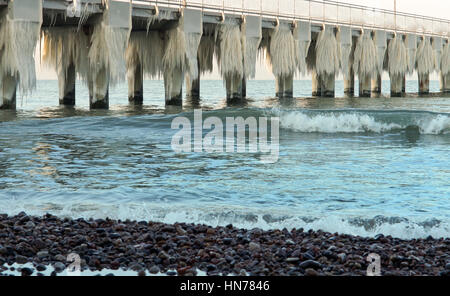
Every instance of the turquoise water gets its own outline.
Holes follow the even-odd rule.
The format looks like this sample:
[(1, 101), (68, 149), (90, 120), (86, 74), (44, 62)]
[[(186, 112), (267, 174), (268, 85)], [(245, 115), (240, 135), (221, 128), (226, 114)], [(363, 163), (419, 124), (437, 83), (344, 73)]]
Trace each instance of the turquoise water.
[[(146, 81), (144, 89), (144, 107), (128, 106), (126, 84), (110, 90), (110, 111), (89, 111), (87, 89), (77, 84), (77, 107), (72, 109), (58, 107), (57, 81), (39, 81), (37, 90), (30, 98), (19, 100), (17, 112), (0, 111), (0, 213), (14, 214), (23, 210), (30, 214), (50, 213), (74, 217), (103, 217), (171, 222), (191, 222), (215, 225), (233, 224), (240, 227), (321, 229), (328, 231), (362, 235), (388, 234), (403, 238), (432, 236), (449, 237), (450, 226), (450, 98), (436, 95), (421, 97), (411, 94), (404, 98), (388, 98), (389, 82), (384, 84), (384, 96), (377, 98), (311, 98), (311, 81), (296, 81), (294, 86), (296, 99), (280, 101), (271, 97), (275, 90), (273, 81), (249, 81), (247, 89), (249, 100), (242, 106), (227, 106), (222, 81), (202, 81), (202, 101), (186, 102), (182, 108), (164, 106), (163, 85), (161, 81)], [(261, 163), (259, 153), (175, 153), (171, 147), (171, 138), (178, 131), (171, 129), (172, 120), (179, 115), (193, 118), (193, 108), (203, 108), (203, 117), (245, 117), (276, 116), (280, 118), (280, 160), (273, 164)], [(417, 92), (417, 83), (408, 80), (408, 92)], [(337, 97), (343, 97), (342, 82), (337, 82)], [(432, 91), (438, 91), (438, 82), (432, 82)]]

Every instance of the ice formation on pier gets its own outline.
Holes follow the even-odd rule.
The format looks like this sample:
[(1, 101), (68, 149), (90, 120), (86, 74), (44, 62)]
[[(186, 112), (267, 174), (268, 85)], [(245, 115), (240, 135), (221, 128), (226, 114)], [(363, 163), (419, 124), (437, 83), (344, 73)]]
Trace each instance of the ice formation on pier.
[(89, 65), (87, 60), (89, 49), (89, 37), (83, 31), (79, 31), (75, 28), (48, 27), (42, 31), (43, 41), (43, 47), (41, 52), (42, 56), (42, 62), (45, 67), (57, 70), (59, 75), (66, 75), (68, 70), (71, 65), (75, 66), (75, 68), (78, 74), (82, 79), (86, 80), (89, 69)]
[(403, 79), (408, 69), (408, 61), (407, 52), (402, 36), (395, 34), (394, 38), (389, 42), (388, 49), (388, 54), (389, 58), (387, 66), (388, 66), (388, 71), (390, 75), (391, 81), (391, 93), (396, 94), (400, 94), (402, 91), (402, 87)]
[[(295, 46), (296, 58), (297, 69), (300, 75), (305, 75), (307, 72), (307, 68), (306, 59), (311, 42), (310, 37), (310, 28), (306, 31), (310, 38), (305, 38), (303, 39), (299, 38), (300, 33), (298, 32), (305, 29), (301, 27), (301, 24), (297, 23), (293, 33), (295, 42)], [(307, 26), (311, 26), (308, 22)]]
[(386, 32), (377, 31), (374, 33), (373, 40), (376, 51), (376, 59), (375, 64), (376, 62), (375, 71), (375, 75), (382, 75), (384, 69), (383, 68), (384, 62), (386, 55), (387, 47), (387, 43)]
[(293, 35), (290, 29), (287, 25), (280, 24), (275, 28), (270, 37), (270, 43), (268, 47), (267, 56), (268, 64), (271, 65), (272, 71), (275, 77), (287, 77), (292, 75), (296, 72), (297, 68), (297, 56), (295, 42)]
[(420, 43), (417, 50), (416, 63), (416, 69), (419, 75), (419, 77), (422, 76), (427, 76), (434, 71), (435, 67), (435, 57), (433, 49), (429, 38), (425, 37), (424, 37)]
[(259, 46), (261, 42), (261, 36), (257, 37), (248, 37), (246, 33), (246, 24), (245, 22), (241, 25), (242, 41), (243, 54), (244, 68), (244, 76), (246, 79), (250, 78), (254, 78), (256, 73), (256, 63)]
[(224, 23), (220, 25), (218, 36), (218, 46), (216, 47), (218, 64), (219, 64), (219, 69), (221, 74), (224, 79), (231, 79), (237, 81), (243, 78), (244, 74), (244, 70), (243, 59), (241, 33), (239, 25), (232, 23)]
[(128, 41), (130, 33), (130, 29), (126, 28), (113, 28), (102, 23), (95, 25), (91, 39), (91, 46), (89, 52), (89, 61), (90, 70), (94, 73), (98, 73), (104, 69), (109, 73), (110, 85), (113, 86), (120, 82), (125, 80), (126, 70), (125, 52), (128, 45)]
[(28, 21), (19, 19), (13, 19), (6, 13), (0, 21), (0, 78), (6, 75), (15, 77), (19, 79), (18, 83), (18, 87), (22, 95), (27, 95), (36, 87), (36, 73), (34, 55), (36, 46), (39, 38), (41, 23)]
[(449, 75), (450, 73), (450, 46), (448, 42), (447, 41), (444, 45), (442, 53), (441, 64), (440, 68), (441, 70), (441, 74), (445, 76)]
[(417, 36), (415, 35), (408, 34), (406, 37), (407, 58), (407, 71), (410, 75), (414, 72), (416, 63), (417, 53)]
[(198, 54), (199, 62), (200, 70), (199, 68), (201, 74), (207, 73), (211, 73), (213, 70), (214, 61), (214, 57), (216, 42), (216, 26), (211, 24), (204, 24), (203, 29), (203, 35), (200, 42), (198, 50)]
[(335, 36), (333, 27), (326, 26), (323, 30), (319, 33), (316, 45), (316, 69), (317, 73), (324, 81), (325, 85), (328, 85), (326, 79), (334, 79), (335, 75), (339, 72), (340, 60), (337, 41)]
[(339, 44), (338, 48), (338, 52), (340, 64), (340, 68), (341, 72), (345, 79), (349, 79), (351, 70), (353, 63), (352, 47), (353, 47), (351, 40), (352, 40), (351, 31), (350, 32), (350, 42), (347, 41), (348, 36), (343, 36), (344, 32), (340, 30), (338, 30), (336, 37), (337, 41)]
[(354, 57), (354, 62), (353, 66), (355, 73), (359, 76), (360, 80), (369, 79), (376, 73), (378, 60), (377, 51), (371, 35), (370, 31), (363, 31), (359, 37), (356, 45)]

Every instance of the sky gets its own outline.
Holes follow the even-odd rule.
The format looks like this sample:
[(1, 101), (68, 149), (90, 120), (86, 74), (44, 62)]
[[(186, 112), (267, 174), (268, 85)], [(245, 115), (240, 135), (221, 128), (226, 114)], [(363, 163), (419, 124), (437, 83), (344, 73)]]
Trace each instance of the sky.
[[(397, 0), (397, 9), (399, 12), (403, 12), (445, 19), (450, 19), (450, 0)], [(345, 3), (355, 4), (391, 10), (394, 10), (394, 0), (337, 0), (338, 2)], [(274, 77), (266, 65), (265, 61), (260, 61), (258, 58), (255, 79), (262, 80), (273, 80)], [(38, 79), (55, 79), (57, 78), (54, 70), (42, 68), (39, 63), (39, 51), (37, 51), (36, 57), (36, 64)], [(205, 76), (201, 79), (221, 79), (221, 78), (217, 71), (217, 65), (215, 65), (213, 73)], [(292, 1), (290, 0), (279, 0), (282, 1)], [(262, 0), (266, 2), (271, 0)], [(300, 79), (303, 77), (297, 77)]]

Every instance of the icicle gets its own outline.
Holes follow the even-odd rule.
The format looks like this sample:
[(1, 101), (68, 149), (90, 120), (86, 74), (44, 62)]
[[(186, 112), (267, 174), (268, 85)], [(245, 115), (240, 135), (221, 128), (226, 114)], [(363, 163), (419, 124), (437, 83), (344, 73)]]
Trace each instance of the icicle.
[(297, 56), (294, 37), (289, 27), (284, 25), (280, 25), (275, 28), (272, 34), (267, 57), (268, 62), (271, 66), (273, 74), (277, 77), (287, 77), (292, 75), (296, 72), (297, 68)]
[(28, 95), (36, 86), (36, 75), (34, 55), (36, 46), (39, 38), (41, 23), (18, 20), (11, 19), (7, 13), (0, 22), (0, 50), (2, 53), (0, 60), (0, 76), (7, 75), (11, 75), (19, 77), (19, 81), (18, 86), (21, 93), (24, 96)]
[(332, 28), (327, 26), (325, 29), (320, 32), (318, 38), (316, 46), (316, 71), (319, 76), (327, 76), (334, 75), (339, 72), (339, 67), (340, 59), (339, 57), (337, 41)]
[(355, 49), (354, 62), (353, 66), (355, 72), (360, 78), (360, 80), (365, 77), (365, 78), (369, 78), (376, 73), (377, 69), (377, 61), (378, 61), (376, 48), (372, 39), (369, 32), (363, 32), (359, 38)]
[(416, 68), (419, 75), (428, 75), (434, 71), (435, 67), (435, 57), (434, 53), (429, 37), (424, 37), (420, 43), (417, 51), (416, 64)]

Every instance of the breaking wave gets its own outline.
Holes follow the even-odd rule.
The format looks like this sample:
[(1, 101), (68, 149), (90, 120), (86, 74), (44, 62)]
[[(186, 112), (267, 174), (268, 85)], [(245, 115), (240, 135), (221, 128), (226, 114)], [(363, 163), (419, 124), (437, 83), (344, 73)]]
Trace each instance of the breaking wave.
[(282, 128), (305, 133), (363, 133), (367, 132), (378, 133), (384, 133), (393, 131), (412, 130), (416, 129), (421, 134), (431, 135), (448, 134), (450, 131), (450, 116), (442, 114), (411, 112), (369, 112), (364, 112), (308, 111), (278, 111), (274, 112), (280, 117), (280, 125)]
[(178, 205), (163, 206), (159, 204), (140, 203), (112, 204), (92, 203), (70, 203), (66, 204), (48, 203), (28, 205), (15, 203), (14, 208), (0, 202), (0, 212), (15, 215), (22, 211), (30, 215), (40, 216), (49, 213), (62, 217), (79, 218), (107, 218), (124, 220), (149, 221), (167, 223), (184, 223), (205, 224), (211, 226), (225, 226), (231, 224), (236, 227), (247, 229), (259, 228), (265, 230), (288, 228), (289, 229), (320, 230), (332, 233), (348, 234), (365, 237), (373, 237), (379, 234), (388, 235), (402, 239), (426, 238), (430, 235), (435, 238), (448, 238), (450, 233), (450, 224), (447, 218), (417, 218), (393, 217), (378, 215), (371, 217), (331, 215), (323, 215), (307, 216), (296, 211), (267, 209), (249, 208), (237, 206), (205, 206), (201, 208), (191, 207), (182, 204)]

